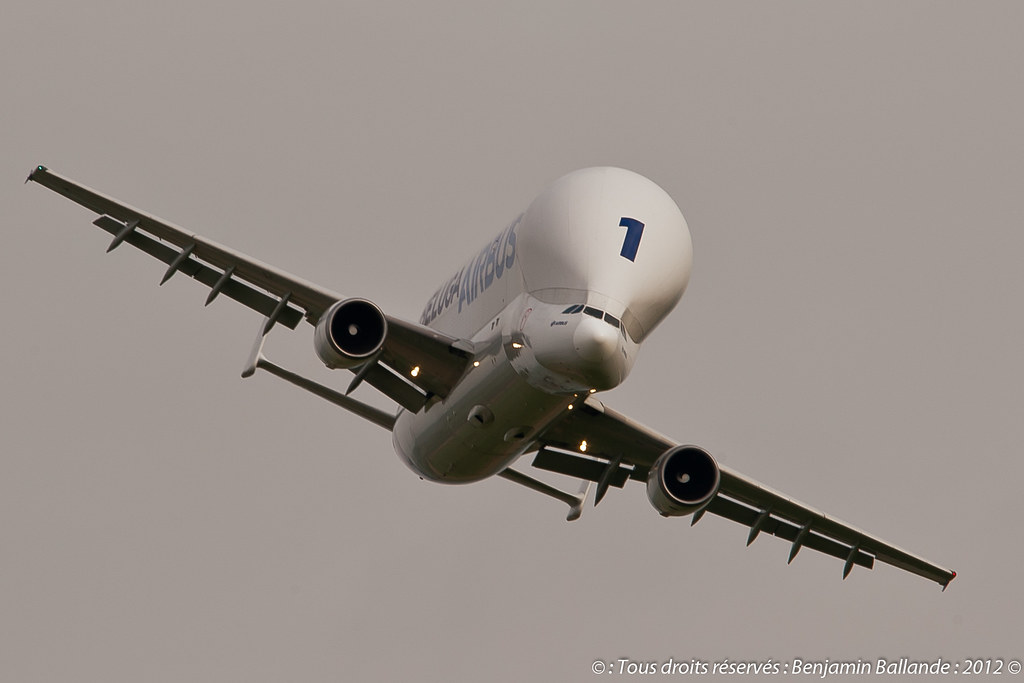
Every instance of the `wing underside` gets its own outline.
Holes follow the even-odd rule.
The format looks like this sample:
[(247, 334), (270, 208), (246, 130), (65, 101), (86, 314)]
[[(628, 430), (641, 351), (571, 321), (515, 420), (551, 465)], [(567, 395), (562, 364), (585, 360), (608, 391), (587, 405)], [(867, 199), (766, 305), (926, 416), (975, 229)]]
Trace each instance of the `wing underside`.
[[(791, 543), (789, 562), (804, 546), (844, 561), (843, 577), (847, 577), (855, 565), (871, 569), (876, 561), (891, 565), (947, 586), (957, 574), (785, 495), (728, 468), (721, 467), (721, 484), (718, 492), (708, 505), (694, 515), (693, 524), (708, 512), (749, 527), (748, 546), (762, 533), (779, 537)], [(601, 486), (623, 487), (629, 479), (646, 482), (651, 467), (660, 455), (678, 443), (608, 408), (591, 396), (544, 433), (541, 440), (544, 445), (534, 457), (534, 467), (599, 483), (598, 496), (602, 495)], [(586, 454), (579, 452), (579, 445), (584, 439), (587, 443)]]
[[(40, 165), (26, 179), (49, 188), (99, 215), (93, 222), (112, 236), (108, 252), (126, 243), (166, 264), (160, 285), (178, 273), (187, 275), (209, 288), (206, 305), (222, 294), (260, 313), (267, 318), (262, 331), (263, 336), (276, 324), (294, 330), (304, 318), (314, 326), (331, 306), (345, 297), (184, 229), (60, 175)], [(365, 381), (408, 410), (417, 410), (432, 395), (445, 396), (461, 377), (472, 354), (472, 344), (392, 316), (387, 316), (388, 334), (380, 353), (365, 365), (354, 369), (358, 376), (348, 390)]]

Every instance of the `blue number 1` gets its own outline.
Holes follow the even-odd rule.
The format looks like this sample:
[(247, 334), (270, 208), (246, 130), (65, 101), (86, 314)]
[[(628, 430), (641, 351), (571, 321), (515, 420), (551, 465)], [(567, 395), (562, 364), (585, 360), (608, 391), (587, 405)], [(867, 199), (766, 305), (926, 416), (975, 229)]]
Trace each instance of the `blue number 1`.
[(619, 226), (627, 228), (620, 255), (634, 262), (643, 233), (644, 223), (632, 218), (622, 216)]

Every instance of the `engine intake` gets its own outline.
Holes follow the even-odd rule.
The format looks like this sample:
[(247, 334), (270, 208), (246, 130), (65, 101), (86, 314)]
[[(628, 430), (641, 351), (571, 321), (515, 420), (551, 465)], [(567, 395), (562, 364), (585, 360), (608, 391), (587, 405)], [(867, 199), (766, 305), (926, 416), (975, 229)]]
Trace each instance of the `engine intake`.
[(385, 316), (376, 305), (365, 299), (354, 298), (337, 302), (328, 309), (318, 322), (314, 334), (314, 346), (317, 354), (327, 367), (344, 369), (358, 366), (375, 354), (381, 347), (387, 334), (387, 322)]
[(696, 512), (709, 503), (719, 489), (721, 478), (719, 467), (713, 457), (701, 448), (694, 446), (677, 446), (663, 453), (656, 461), (650, 471), (647, 482), (647, 491), (649, 499), (657, 511), (664, 516), (681, 516)]

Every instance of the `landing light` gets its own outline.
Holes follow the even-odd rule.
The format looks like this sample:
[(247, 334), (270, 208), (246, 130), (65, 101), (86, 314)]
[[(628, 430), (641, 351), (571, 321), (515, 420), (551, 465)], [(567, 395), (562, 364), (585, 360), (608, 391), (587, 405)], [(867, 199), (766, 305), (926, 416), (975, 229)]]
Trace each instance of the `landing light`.
[(417, 377), (420, 371), (420, 367), (419, 366), (415, 366), (411, 371), (411, 373), (410, 373), (412, 377)]
[(478, 361), (474, 361), (473, 365), (474, 367), (478, 367), (480, 366), (480, 362)]
[(523, 345), (517, 342), (513, 342), (512, 344), (512, 348), (516, 349), (520, 349), (523, 348)]
[(586, 452), (588, 445), (586, 440), (582, 440), (579, 446), (579, 450), (582, 452)]
[(595, 389), (590, 389), (589, 392), (591, 394), (593, 394), (597, 392), (597, 390)]

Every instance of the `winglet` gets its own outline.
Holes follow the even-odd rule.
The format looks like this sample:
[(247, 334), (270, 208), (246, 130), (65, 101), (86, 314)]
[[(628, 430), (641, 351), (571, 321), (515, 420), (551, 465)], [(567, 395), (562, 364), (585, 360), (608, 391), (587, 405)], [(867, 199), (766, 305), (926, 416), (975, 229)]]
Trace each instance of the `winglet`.
[(44, 172), (48, 171), (47, 167), (42, 165), (38, 165), (35, 169), (32, 170), (24, 182), (27, 184), (27, 182), (35, 180), (35, 174), (38, 172)]
[(946, 589), (955, 578), (956, 578), (957, 574), (956, 572), (951, 570), (951, 574), (949, 578), (943, 586), (942, 591), (943, 593)]

